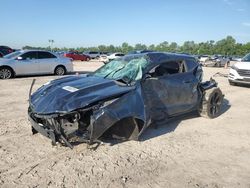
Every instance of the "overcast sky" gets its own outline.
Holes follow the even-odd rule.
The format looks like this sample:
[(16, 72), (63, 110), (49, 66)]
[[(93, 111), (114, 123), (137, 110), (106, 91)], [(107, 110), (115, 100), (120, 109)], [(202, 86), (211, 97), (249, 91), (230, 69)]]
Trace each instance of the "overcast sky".
[(51, 39), (55, 40), (54, 46), (61, 47), (81, 47), (96, 46), (102, 44), (108, 45), (109, 44), (119, 45), (126, 42), (133, 45), (137, 43), (152, 44), (157, 44), (164, 41), (170, 42), (174, 41), (180, 44), (187, 40), (192, 40), (196, 42), (211, 40), (219, 40), (229, 35), (233, 36), (237, 41), (243, 43), (250, 42), (250, 0), (150, 0), (1, 0), (0, 7), (0, 45), (7, 45), (14, 48), (20, 48), (25, 45), (45, 47), (49, 45), (48, 40)]

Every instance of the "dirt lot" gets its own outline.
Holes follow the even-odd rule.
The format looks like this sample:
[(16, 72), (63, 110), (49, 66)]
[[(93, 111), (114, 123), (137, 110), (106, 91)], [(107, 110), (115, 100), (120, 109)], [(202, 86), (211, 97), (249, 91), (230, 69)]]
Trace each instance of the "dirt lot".
[[(193, 115), (189, 115), (175, 120), (165, 125), (161, 125), (157, 129), (151, 128), (143, 135), (140, 142), (132, 141), (111, 145), (106, 143), (94, 151), (87, 149), (86, 144), (77, 145), (73, 150), (60, 146), (52, 146), (48, 139), (38, 134), (33, 136), (27, 119), (28, 93), (31, 82), (34, 77), (20, 78), (5, 81), (0, 79), (1, 90), (0, 95), (1, 102), (0, 115), (0, 187), (128, 187), (250, 187), (250, 125), (249, 121), (250, 107), (250, 88), (229, 86), (226, 78), (218, 76), (216, 79), (225, 95), (225, 99), (223, 107), (223, 114), (219, 117), (212, 120)], [(102, 64), (90, 62), (90, 63), (76, 62), (75, 68), (79, 71), (92, 71)], [(229, 69), (219, 68), (204, 68), (206, 79), (218, 72), (227, 73)], [(48, 81), (57, 78), (54, 76), (36, 77), (37, 81), (34, 90)]]

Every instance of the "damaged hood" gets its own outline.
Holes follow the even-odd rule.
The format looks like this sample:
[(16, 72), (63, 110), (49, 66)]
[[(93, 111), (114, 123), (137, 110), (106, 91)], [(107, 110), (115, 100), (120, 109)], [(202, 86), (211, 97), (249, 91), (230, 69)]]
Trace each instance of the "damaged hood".
[(120, 85), (115, 81), (93, 76), (69, 76), (49, 82), (45, 84), (40, 88), (31, 96), (30, 103), (32, 109), (35, 113), (40, 114), (44, 114), (61, 113), (68, 112), (72, 111), (76, 109), (83, 108), (98, 101), (103, 100), (123, 94), (127, 93), (135, 88), (135, 86), (130, 86)]

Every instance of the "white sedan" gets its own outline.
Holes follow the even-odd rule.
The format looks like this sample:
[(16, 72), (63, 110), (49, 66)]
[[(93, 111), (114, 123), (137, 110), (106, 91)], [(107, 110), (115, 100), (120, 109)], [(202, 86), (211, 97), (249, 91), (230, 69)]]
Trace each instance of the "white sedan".
[(113, 60), (121, 57), (125, 55), (126, 54), (120, 53), (114, 53), (108, 56), (109, 61), (110, 60)]
[(72, 72), (73, 70), (73, 65), (72, 61), (68, 58), (62, 57), (51, 52), (38, 50), (22, 50), (20, 51), (14, 52), (5, 56), (2, 58), (0, 58), (0, 79), (8, 79), (18, 75), (33, 75), (48, 74), (63, 75), (67, 73), (68, 72)]
[(230, 85), (241, 84), (250, 84), (250, 53), (248, 54), (242, 58), (241, 62), (238, 62), (232, 66), (229, 73), (228, 80), (230, 84)]

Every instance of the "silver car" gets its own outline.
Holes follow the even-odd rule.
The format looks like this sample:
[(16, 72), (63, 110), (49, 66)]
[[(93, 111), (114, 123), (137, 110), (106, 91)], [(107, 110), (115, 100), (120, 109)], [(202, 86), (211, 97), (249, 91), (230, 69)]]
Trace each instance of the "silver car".
[(14, 77), (18, 75), (33, 75), (48, 74), (63, 75), (67, 73), (68, 72), (72, 72), (73, 70), (73, 65), (72, 61), (68, 58), (62, 57), (51, 52), (38, 50), (20, 50), (22, 51), (17, 51), (7, 55), (2, 58), (0, 58), (0, 79), (8, 79)]
[(96, 51), (90, 51), (88, 52), (84, 52), (83, 54), (87, 55), (92, 59), (98, 59), (101, 55), (101, 53)]
[(212, 57), (208, 60), (202, 63), (203, 66), (218, 67), (222, 67), (222, 66), (224, 67), (226, 63), (228, 67), (230, 64), (230, 58), (229, 58), (225, 56), (215, 56), (213, 57)]

